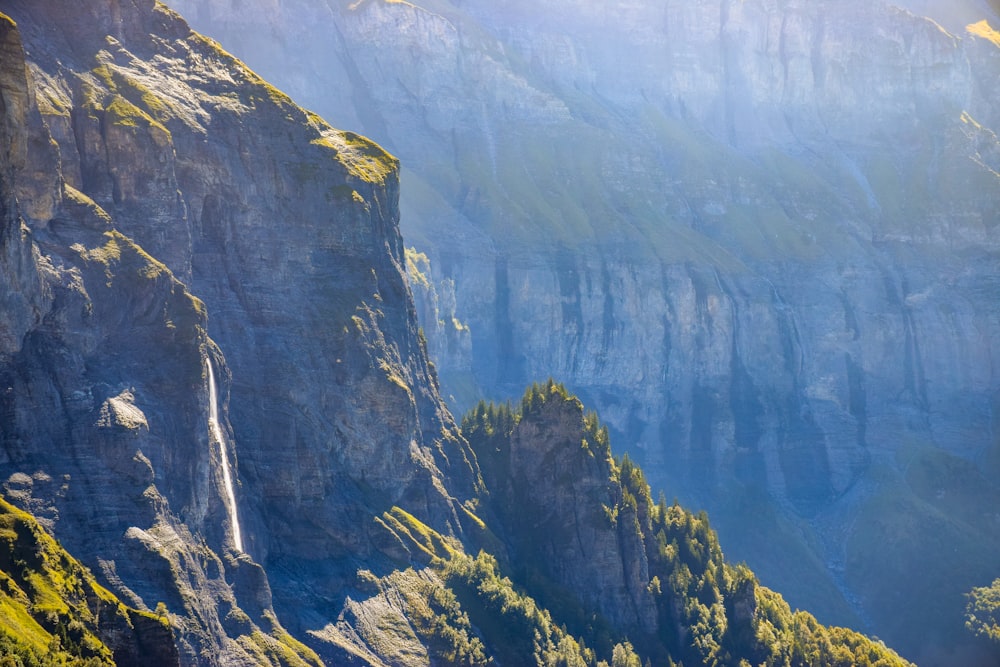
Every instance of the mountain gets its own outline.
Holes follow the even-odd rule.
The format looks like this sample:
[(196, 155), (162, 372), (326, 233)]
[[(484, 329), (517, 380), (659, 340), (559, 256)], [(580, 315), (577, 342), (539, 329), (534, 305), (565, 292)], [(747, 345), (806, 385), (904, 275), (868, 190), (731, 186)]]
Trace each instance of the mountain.
[(865, 626), (922, 662), (947, 664), (968, 637), (960, 621), (966, 590), (995, 579), (1000, 530), (988, 509), (998, 495), (996, 341), (1000, 340), (1000, 253), (996, 232), (1000, 208), (998, 8), (985, 2), (797, 2), (705, 0), (528, 3), (467, 0), (228, 3), (174, 1), (199, 26), (330, 121), (361, 129), (402, 160), (401, 228), (412, 250), (411, 281), (444, 394), (461, 411), (483, 396), (505, 401), (539, 378), (557, 376), (597, 410), (656, 487), (710, 512), (728, 552), (748, 562), (763, 579), (827, 621)]
[(460, 534), (467, 513), (460, 506), (478, 484), (475, 460), (436, 393), (409, 299), (397, 219), (398, 178), (396, 160), (360, 136), (335, 130), (294, 104), (159, 3), (93, 2), (67, 13), (60, 2), (0, 3), (5, 19), (2, 299), (0, 476), (6, 496), (28, 510), (127, 603), (146, 611), (164, 603), (178, 633), (182, 663), (258, 664), (288, 654), (316, 660), (276, 619), (290, 609), (308, 625), (309, 609), (323, 619), (359, 560), (374, 560), (381, 529), (370, 516), (398, 503), (447, 534)]
[(529, 592), (587, 638), (590, 646), (610, 645), (607, 635), (625, 629), (639, 655), (660, 665), (678, 659), (683, 664), (906, 664), (882, 645), (843, 628), (822, 628), (808, 612), (792, 612), (782, 598), (760, 585), (747, 566), (727, 563), (704, 512), (695, 515), (675, 503), (669, 507), (663, 495), (655, 504), (642, 471), (626, 456), (619, 460), (612, 458), (608, 432), (594, 413), (585, 413), (581, 401), (551, 381), (529, 388), (518, 407), (481, 403), (463, 419), (462, 428), (479, 456), (488, 493), (484, 508), (510, 555), (510, 567)]
[[(608, 431), (559, 385), (533, 387), (519, 413), (507, 410), (492, 453), (480, 437), (498, 411), (483, 407), (463, 434), (444, 405), (417, 321), (405, 266), (427, 266), (417, 253), (405, 253), (399, 230), (399, 162), (377, 145), (302, 109), (158, 1), (88, 0), (68, 8), (58, 0), (0, 0), (0, 387), (0, 647), (4, 662), (181, 665), (469, 665), (512, 664), (635, 665), (639, 660), (835, 664), (906, 664), (883, 644), (844, 629), (826, 628), (759, 585), (749, 568), (726, 564), (705, 516), (652, 503), (643, 475), (631, 462), (612, 460)], [(573, 537), (586, 531), (594, 545), (577, 552)], [(547, 479), (550, 463), (572, 474)], [(544, 561), (551, 554), (573, 555), (562, 563)], [(539, 527), (560, 528), (537, 540)]]

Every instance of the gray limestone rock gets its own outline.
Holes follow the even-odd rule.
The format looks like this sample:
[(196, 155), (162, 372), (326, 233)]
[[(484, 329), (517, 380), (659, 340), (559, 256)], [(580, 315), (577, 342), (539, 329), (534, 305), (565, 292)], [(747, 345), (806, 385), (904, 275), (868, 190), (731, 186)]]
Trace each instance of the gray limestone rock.
[[(547, 376), (557, 377), (599, 411), (659, 489), (710, 510), (730, 554), (747, 559), (763, 578), (824, 618), (845, 624), (869, 620), (877, 634), (920, 648), (893, 606), (847, 584), (840, 570), (855, 521), (883, 489), (909, 489), (905, 461), (922, 446), (971, 462), (985, 461), (996, 446), (997, 342), (1000, 338), (997, 155), (999, 58), (996, 8), (984, 2), (800, 2), (707, 0), (655, 2), (416, 2), (308, 3), (286, 0), (236, 8), (229, 3), (174, 1), (201, 27), (330, 120), (362, 129), (399, 156), (405, 168), (401, 206), (406, 240), (429, 258), (431, 285), (455, 295), (456, 317), (469, 327), (472, 355), (437, 338), (439, 328), (423, 321), (446, 394), (463, 410), (481, 396), (502, 399)], [(773, 542), (792, 545), (807, 574), (766, 555)], [(991, 545), (1000, 535), (973, 511), (976, 528)], [(987, 568), (970, 548), (961, 568)], [(764, 518), (777, 510), (782, 527), (771, 533)], [(742, 500), (763, 495), (766, 508)]]
[(398, 221), (398, 169), (396, 159), (359, 135), (338, 131), (296, 105), (160, 3), (87, 2), (68, 13), (60, 2), (3, 1), (0, 79), (0, 251), (3, 317), (0, 329), (0, 473), (9, 498), (36, 514), (67, 547), (127, 601), (143, 610), (166, 604), (184, 664), (256, 664), (320, 658), (291, 639), (280, 617), (302, 638), (336, 620), (344, 577), (354, 578), (354, 559), (387, 560), (372, 541), (373, 517), (398, 504), (443, 534), (462, 535), (458, 504), (478, 489), (477, 464), (438, 394), (408, 287)]

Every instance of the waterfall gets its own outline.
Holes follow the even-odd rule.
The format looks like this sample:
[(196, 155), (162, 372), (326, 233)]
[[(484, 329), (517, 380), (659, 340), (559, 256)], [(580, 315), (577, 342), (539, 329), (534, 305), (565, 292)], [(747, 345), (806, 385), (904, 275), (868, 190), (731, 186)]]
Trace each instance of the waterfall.
[(205, 358), (208, 370), (209, 388), (209, 421), (210, 439), (218, 444), (225, 492), (225, 499), (232, 528), (234, 545), (236, 550), (242, 552), (243, 548), (242, 539), (230, 467), (224, 439), (218, 417), (218, 402), (215, 378), (211, 360)]

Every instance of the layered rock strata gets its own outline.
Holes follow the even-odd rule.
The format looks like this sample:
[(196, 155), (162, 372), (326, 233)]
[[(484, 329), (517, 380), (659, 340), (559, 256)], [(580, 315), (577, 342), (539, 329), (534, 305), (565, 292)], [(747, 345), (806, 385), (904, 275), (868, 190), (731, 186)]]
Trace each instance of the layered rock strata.
[[(201, 26), (332, 120), (364, 129), (403, 159), (405, 236), (430, 258), (432, 284), (454, 286), (457, 318), (469, 327), (472, 355), (432, 340), (445, 391), (465, 408), (480, 394), (501, 399), (546, 376), (559, 377), (600, 412), (660, 488), (711, 510), (730, 549), (797, 602), (842, 623), (868, 621), (881, 636), (918, 643), (893, 604), (875, 599), (854, 547), (861, 523), (891, 522), (879, 498), (894, 493), (906, 499), (905, 515), (918, 524), (945, 510), (932, 492), (913, 484), (909, 464), (928, 450), (991, 475), (982, 465), (996, 448), (998, 269), (998, 57), (995, 8), (980, 2), (614, 2), (378, 2), (311, 4), (287, 0), (234, 9), (228, 2), (177, 3)], [(988, 572), (975, 543), (1000, 537), (982, 512), (972, 507), (959, 521), (961, 563), (945, 569)], [(767, 552), (776, 541), (794, 553), (795, 568), (778, 567)], [(910, 535), (898, 547), (900, 556), (925, 549)]]
[[(338, 131), (296, 105), (159, 3), (88, 2), (68, 13), (61, 2), (3, 1), (2, 172), (0, 180), (3, 321), (0, 330), (0, 471), (5, 496), (31, 512), (125, 601), (145, 611), (163, 604), (176, 631), (183, 664), (314, 663), (321, 657), (292, 638), (277, 619), (289, 617), (297, 637), (334, 621), (344, 576), (353, 578), (356, 558), (379, 563), (377, 514), (398, 503), (445, 534), (461, 534), (465, 514), (458, 502), (476, 492), (476, 464), (437, 393), (407, 287), (398, 221), (398, 168), (395, 159), (361, 136)], [(328, 642), (312, 637), (321, 655)]]

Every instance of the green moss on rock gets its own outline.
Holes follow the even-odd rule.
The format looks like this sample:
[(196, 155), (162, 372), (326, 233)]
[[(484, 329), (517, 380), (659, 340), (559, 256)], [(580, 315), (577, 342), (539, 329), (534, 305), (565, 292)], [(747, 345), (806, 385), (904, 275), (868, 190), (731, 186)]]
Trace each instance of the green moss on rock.
[[(99, 585), (89, 571), (67, 553), (30, 515), (0, 498), (0, 655), (18, 657), (26, 665), (71, 664), (112, 665), (116, 663), (115, 651), (128, 650), (125, 646), (108, 645), (116, 635), (119, 641), (134, 630), (133, 617), (144, 613), (126, 607), (109, 591)], [(165, 637), (170, 637), (170, 628), (160, 625)]]

